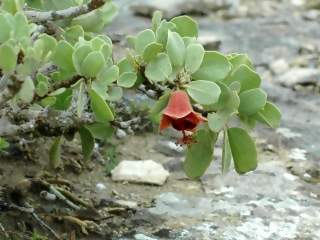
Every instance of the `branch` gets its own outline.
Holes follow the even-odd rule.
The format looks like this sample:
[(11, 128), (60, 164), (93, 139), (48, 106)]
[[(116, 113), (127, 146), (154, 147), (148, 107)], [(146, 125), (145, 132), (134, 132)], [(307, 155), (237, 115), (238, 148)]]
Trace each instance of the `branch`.
[(25, 14), (29, 20), (33, 22), (37, 22), (54, 21), (63, 19), (74, 18), (81, 15), (85, 14), (98, 8), (104, 5), (105, 1), (103, 0), (91, 0), (90, 3), (78, 6), (71, 7), (66, 9), (54, 11), (41, 12), (41, 11), (28, 10), (24, 11)]

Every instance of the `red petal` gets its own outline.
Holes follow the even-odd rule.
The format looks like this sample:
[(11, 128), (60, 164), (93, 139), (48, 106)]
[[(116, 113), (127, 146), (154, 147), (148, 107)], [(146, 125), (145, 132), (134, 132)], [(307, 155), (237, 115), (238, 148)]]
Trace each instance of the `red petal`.
[(187, 93), (181, 90), (179, 90), (171, 93), (171, 94), (167, 107), (164, 109), (163, 114), (168, 116), (172, 118), (176, 118), (177, 119), (185, 117), (193, 111), (190, 101), (189, 97), (188, 97)]
[(160, 129), (161, 132), (162, 130), (171, 126), (171, 118), (165, 115), (162, 115), (162, 116), (159, 129)]

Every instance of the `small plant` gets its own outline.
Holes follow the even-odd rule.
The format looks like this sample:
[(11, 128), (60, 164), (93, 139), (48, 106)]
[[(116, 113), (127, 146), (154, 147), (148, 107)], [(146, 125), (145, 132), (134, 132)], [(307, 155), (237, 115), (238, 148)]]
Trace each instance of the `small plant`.
[[(113, 48), (111, 38), (100, 33), (104, 26), (110, 22), (116, 13), (116, 6), (110, 1), (102, 0), (80, 1), (76, 0), (60, 1), (56, 0), (44, 1), (19, 1), (3, 0), (0, 9), (0, 100), (1, 118), (9, 127), (1, 129), (0, 136), (8, 140), (13, 137), (32, 138), (44, 137), (53, 139), (49, 153), (51, 166), (57, 168), (61, 163), (61, 145), (66, 141), (72, 141), (76, 133), (81, 141), (84, 162), (90, 159), (96, 140), (105, 140), (111, 137), (116, 128), (130, 133), (141, 125), (141, 117), (128, 118), (123, 102), (123, 94), (127, 89), (142, 93), (156, 101), (149, 111), (150, 120), (160, 125), (160, 131), (170, 126), (182, 133), (180, 143), (186, 145), (186, 158), (184, 162), (184, 169), (189, 177), (198, 178), (204, 173), (212, 161), (214, 148), (219, 134), (223, 134), (223, 151), (222, 172), (228, 171), (232, 158), (237, 172), (241, 174), (254, 170), (257, 165), (257, 151), (254, 143), (247, 131), (259, 122), (274, 128), (279, 125), (281, 114), (277, 107), (267, 100), (267, 95), (260, 87), (261, 80), (247, 54), (231, 54), (227, 55), (214, 51), (206, 51), (198, 41), (198, 24), (189, 16), (179, 16), (168, 21), (162, 19), (160, 12), (155, 12), (152, 21), (152, 27), (127, 38), (131, 47), (126, 57), (115, 63), (112, 56)], [(1, 140), (0, 149), (6, 147), (5, 141)], [(237, 118), (243, 127), (232, 121)]]

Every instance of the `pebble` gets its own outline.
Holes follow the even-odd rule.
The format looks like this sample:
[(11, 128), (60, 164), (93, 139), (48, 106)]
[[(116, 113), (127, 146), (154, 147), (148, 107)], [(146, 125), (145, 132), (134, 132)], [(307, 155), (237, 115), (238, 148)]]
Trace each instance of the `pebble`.
[(128, 160), (123, 160), (113, 169), (111, 173), (113, 181), (123, 181), (139, 183), (143, 183), (159, 185), (163, 185), (168, 177), (169, 173), (162, 165), (152, 160), (144, 160), (140, 161)]
[(281, 74), (285, 72), (289, 69), (289, 65), (285, 59), (280, 59), (275, 61), (270, 64), (270, 69), (273, 73), (277, 75)]
[(102, 183), (97, 183), (96, 185), (96, 189), (99, 191), (105, 190), (106, 188), (106, 186)]

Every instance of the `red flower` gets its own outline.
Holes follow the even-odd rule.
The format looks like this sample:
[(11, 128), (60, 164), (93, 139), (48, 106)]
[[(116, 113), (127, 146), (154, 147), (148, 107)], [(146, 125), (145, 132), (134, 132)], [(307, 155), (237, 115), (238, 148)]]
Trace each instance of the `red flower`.
[(183, 137), (181, 142), (185, 144), (190, 143), (191, 136), (187, 135), (185, 131), (194, 132), (196, 127), (201, 123), (207, 120), (202, 116), (202, 115), (194, 111), (190, 102), (190, 100), (186, 92), (179, 90), (171, 93), (171, 95), (167, 106), (163, 111), (161, 120), (160, 125), (160, 131), (171, 126), (178, 131), (182, 131)]

